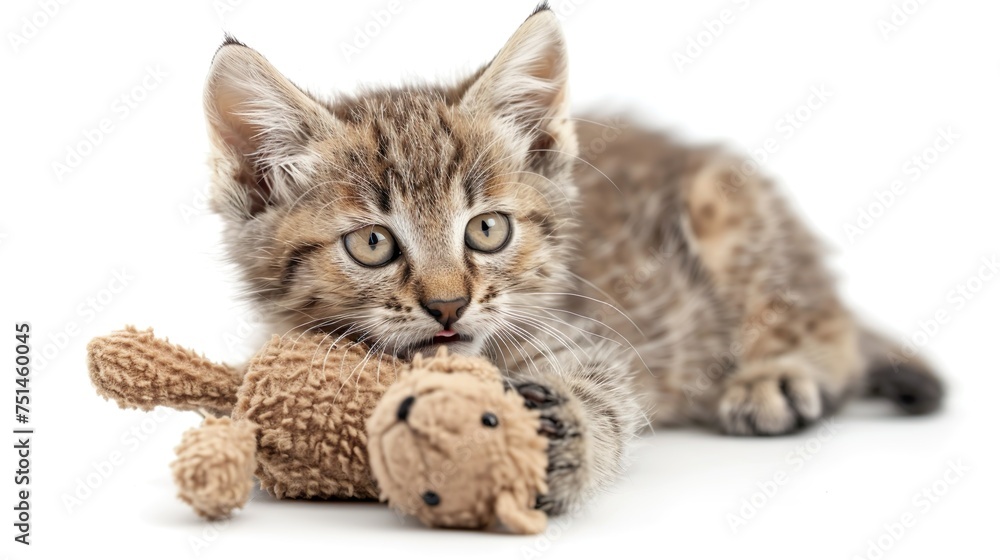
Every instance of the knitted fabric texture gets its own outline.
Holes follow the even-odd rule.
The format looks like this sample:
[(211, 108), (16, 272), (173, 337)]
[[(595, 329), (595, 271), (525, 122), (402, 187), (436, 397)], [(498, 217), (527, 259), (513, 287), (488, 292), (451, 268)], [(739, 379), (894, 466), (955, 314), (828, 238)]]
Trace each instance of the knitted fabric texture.
[(234, 422), (229, 418), (207, 418), (201, 427), (186, 431), (176, 449), (177, 457), (171, 466), (179, 497), (191, 506), (201, 516), (212, 519), (228, 516), (232, 511), (245, 505), (253, 488), (252, 477), (256, 466), (254, 456), (256, 445), (254, 426), (248, 422)]
[(395, 361), (390, 357), (372, 358), (362, 345), (346, 343), (341, 347), (331, 345), (323, 335), (309, 334), (300, 336), (274, 337), (251, 361), (233, 412), (233, 418), (249, 420), (258, 426), (257, 476), (262, 487), (278, 498), (336, 498), (377, 499), (378, 492), (369, 470), (365, 422), (389, 385), (396, 380)]
[(333, 344), (323, 333), (292, 333), (284, 337), (275, 336), (253, 357), (244, 374), (154, 336), (151, 330), (138, 331), (132, 327), (92, 341), (88, 346), (88, 366), (97, 392), (124, 407), (148, 410), (161, 404), (183, 410), (207, 410), (223, 415), (185, 433), (172, 466), (180, 498), (206, 518), (223, 518), (247, 503), (255, 474), (262, 487), (278, 498), (381, 499), (432, 526), (484, 528), (499, 522), (516, 532), (537, 533), (544, 529), (547, 517), (533, 506), (545, 489), (547, 439), (539, 433), (539, 414), (526, 408), (517, 392), (505, 390), (500, 372), (485, 359), (449, 355), (444, 347), (430, 359), (418, 356), (408, 366), (387, 355), (372, 356), (367, 347), (356, 343)]
[(106, 336), (92, 339), (87, 346), (89, 375), (99, 395), (115, 401), (123, 408), (150, 410), (157, 406), (166, 406), (180, 410), (206, 410), (214, 414), (227, 415), (235, 402), (237, 390), (241, 382), (241, 374), (235, 368), (209, 361), (199, 354), (155, 336), (152, 329), (140, 331), (130, 326)]

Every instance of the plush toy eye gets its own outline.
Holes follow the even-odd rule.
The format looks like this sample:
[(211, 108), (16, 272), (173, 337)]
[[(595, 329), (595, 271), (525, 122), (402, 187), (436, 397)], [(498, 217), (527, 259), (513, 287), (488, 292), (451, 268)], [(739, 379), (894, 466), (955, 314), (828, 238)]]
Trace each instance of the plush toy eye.
[(396, 241), (393, 236), (386, 228), (376, 225), (363, 227), (348, 234), (344, 237), (345, 249), (360, 264), (371, 267), (378, 267), (387, 264), (400, 254)]
[(490, 428), (494, 428), (498, 426), (499, 420), (495, 414), (490, 412), (486, 412), (488, 413), (484, 413), (481, 419), (483, 425)]
[(427, 491), (421, 496), (426, 505), (433, 507), (439, 505), (441, 500), (439, 495), (432, 491)]
[(476, 216), (467, 224), (465, 236), (466, 243), (471, 249), (482, 252), (496, 252), (505, 246), (510, 237), (511, 230), (509, 218), (505, 214), (495, 213), (487, 213)]

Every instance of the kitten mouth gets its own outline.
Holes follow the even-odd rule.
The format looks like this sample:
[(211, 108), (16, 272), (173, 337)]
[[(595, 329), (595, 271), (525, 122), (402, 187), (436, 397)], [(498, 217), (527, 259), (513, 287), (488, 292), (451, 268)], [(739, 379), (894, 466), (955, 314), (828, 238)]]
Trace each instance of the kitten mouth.
[(440, 330), (432, 337), (411, 345), (403, 349), (397, 353), (400, 357), (411, 357), (419, 352), (425, 351), (432, 347), (442, 345), (450, 345), (462, 342), (471, 342), (475, 339), (472, 336), (461, 334), (455, 331), (449, 330)]
[(431, 341), (431, 344), (446, 344), (454, 342), (458, 342), (462, 340), (461, 334), (451, 330), (442, 330), (435, 334)]

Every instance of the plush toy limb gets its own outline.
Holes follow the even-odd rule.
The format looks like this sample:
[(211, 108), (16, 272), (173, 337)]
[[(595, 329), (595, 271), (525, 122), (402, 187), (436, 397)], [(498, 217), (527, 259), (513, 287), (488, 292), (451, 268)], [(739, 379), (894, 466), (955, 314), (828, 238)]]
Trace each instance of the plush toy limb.
[(212, 362), (197, 353), (156, 337), (151, 328), (140, 332), (132, 326), (109, 335), (92, 339), (88, 345), (88, 368), (92, 382), (101, 396), (114, 400), (123, 408), (150, 410), (157, 406), (166, 406), (181, 410), (204, 410), (217, 415), (228, 415), (236, 401), (237, 390), (241, 382), (243, 372), (229, 366)]
[(253, 486), (253, 475), (256, 468), (256, 427), (252, 422), (210, 417), (199, 427), (187, 431), (176, 449), (177, 459), (171, 464), (179, 497), (194, 508), (198, 514), (209, 519), (217, 519), (229, 516), (233, 510), (243, 507), (248, 500)]
[(495, 504), (496, 513), (499, 520), (514, 532), (522, 534), (537, 534), (543, 532), (547, 525), (547, 515), (542, 511), (528, 506), (525, 499), (518, 499), (512, 492), (503, 492), (497, 498)]

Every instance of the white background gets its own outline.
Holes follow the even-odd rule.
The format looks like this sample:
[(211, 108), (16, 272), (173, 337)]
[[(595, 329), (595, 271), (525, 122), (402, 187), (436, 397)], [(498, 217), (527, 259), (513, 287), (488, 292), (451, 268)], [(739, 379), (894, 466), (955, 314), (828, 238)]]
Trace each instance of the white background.
[[(998, 256), (997, 101), (1000, 97), (1000, 41), (995, 28), (1000, 6), (990, 1), (928, 1), (885, 37), (879, 26), (903, 0), (648, 2), (599, 0), (558, 3), (570, 45), (573, 95), (580, 108), (629, 108), (650, 126), (673, 130), (694, 142), (722, 141), (747, 152), (773, 138), (779, 147), (764, 163), (830, 246), (833, 264), (850, 304), (900, 336), (914, 338), (946, 375), (950, 390), (945, 413), (928, 419), (902, 419), (883, 406), (859, 403), (836, 419), (834, 436), (816, 429), (789, 438), (734, 439), (699, 430), (661, 431), (639, 442), (628, 477), (581, 514), (558, 521), (540, 538), (436, 531), (400, 520), (381, 505), (281, 502), (261, 494), (227, 525), (209, 526), (175, 498), (168, 466), (181, 433), (199, 422), (193, 413), (152, 415), (122, 410), (96, 396), (84, 370), (86, 340), (130, 323), (146, 327), (221, 360), (239, 361), (252, 351), (254, 316), (241, 306), (231, 272), (219, 258), (219, 221), (205, 212), (206, 138), (201, 110), (202, 81), (224, 29), (260, 51), (293, 80), (314, 91), (350, 90), (360, 83), (456, 76), (489, 59), (534, 6), (529, 2), (408, 2), (351, 58), (343, 49), (388, 1), (333, 3), (245, 0), (226, 12), (221, 2), (70, 2), (45, 19), (43, 1), (4, 1), (1, 14), (3, 199), (0, 205), (0, 258), (3, 264), (0, 358), (12, 366), (14, 321), (31, 321), (35, 356), (52, 356), (32, 378), (32, 546), (13, 544), (14, 456), (4, 444), (3, 548), (11, 558), (64, 558), (85, 552), (107, 558), (266, 557), (458, 557), (519, 558), (642, 557), (893, 558), (982, 557), (996, 551), (998, 362), (997, 351), (998, 279), (978, 279), (981, 259)], [(843, 229), (898, 178), (905, 188), (860, 236), (850, 239)], [(904, 166), (948, 127), (959, 136), (916, 181)], [(833, 93), (789, 138), (779, 130), (781, 118), (807, 101), (815, 86)], [(59, 175), (53, 168), (105, 118), (113, 127), (77, 166)], [(725, 8), (728, 19), (682, 69), (675, 59)], [(912, 498), (944, 477), (952, 461), (970, 469), (935, 486), (943, 494), (927, 510)], [(893, 537), (885, 531), (909, 512), (916, 522)], [(745, 499), (762, 505), (734, 529)], [(166, 74), (154, 88), (141, 89), (149, 69)], [(979, 290), (958, 308), (958, 284)], [(98, 471), (114, 452), (123, 459), (110, 473)], [(769, 496), (759, 495), (777, 477), (787, 481)], [(120, 95), (141, 97), (126, 113)], [(44, 23), (33, 34), (22, 18)], [(14, 392), (8, 365), (3, 391)], [(788, 458), (801, 447), (808, 461)], [(887, 552), (869, 550), (879, 538)]]

